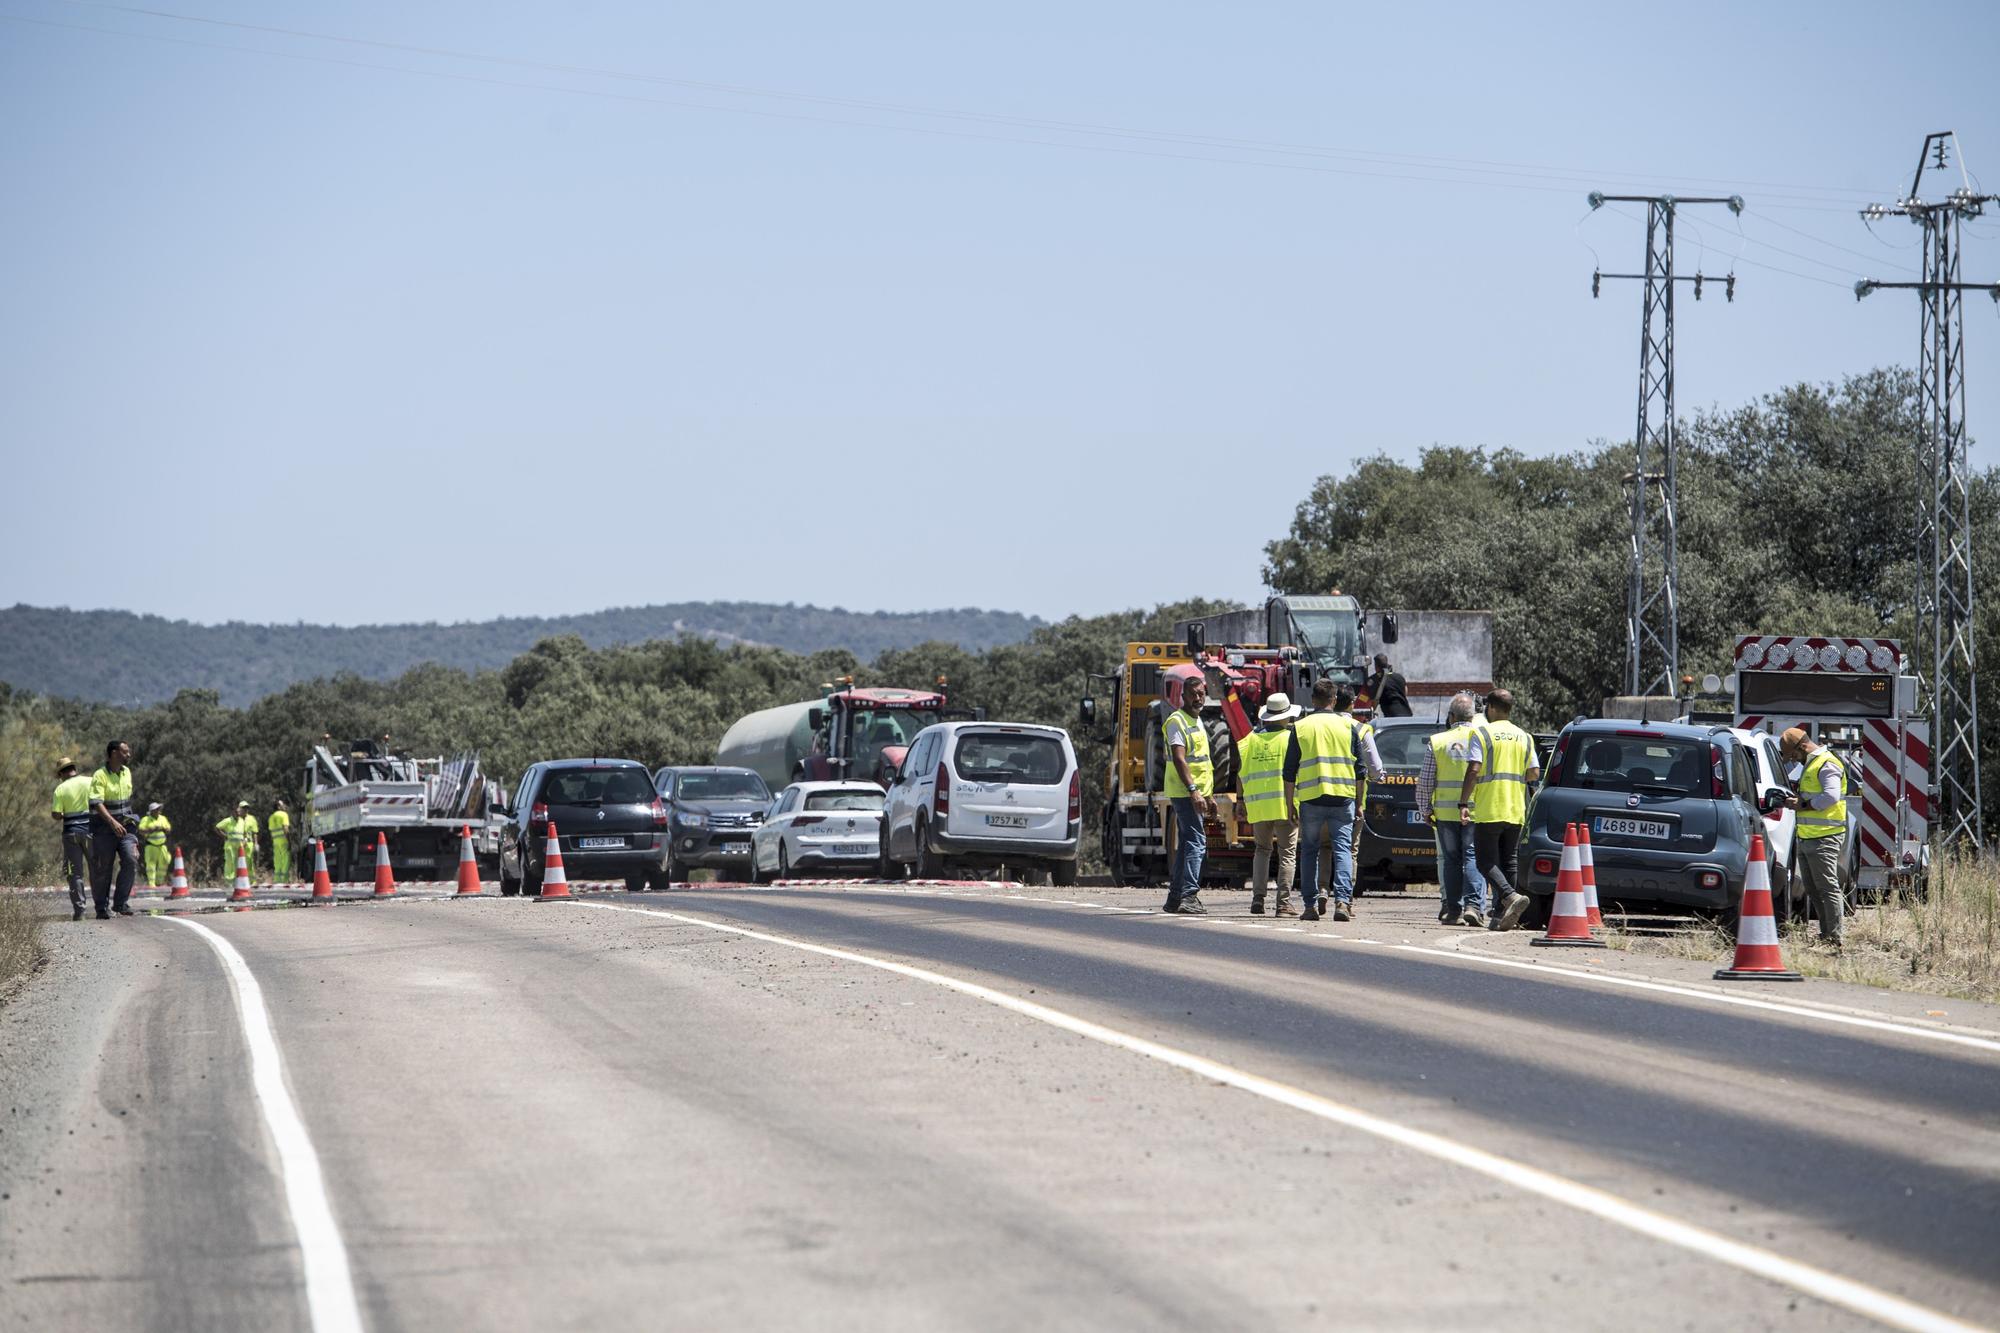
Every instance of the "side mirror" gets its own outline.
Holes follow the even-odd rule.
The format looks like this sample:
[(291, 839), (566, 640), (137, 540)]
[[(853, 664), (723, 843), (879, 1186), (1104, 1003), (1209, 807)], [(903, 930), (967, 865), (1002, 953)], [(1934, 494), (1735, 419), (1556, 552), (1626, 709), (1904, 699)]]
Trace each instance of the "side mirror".
[(817, 732), (823, 727), (825, 720), (825, 710), (821, 708), (811, 708), (808, 713), (807, 717), (810, 730)]
[(1094, 697), (1084, 696), (1079, 701), (1079, 716), (1081, 723), (1087, 726), (1094, 723), (1096, 716), (1096, 707)]
[(1765, 814), (1772, 814), (1784, 808), (1787, 803), (1787, 792), (1782, 788), (1767, 788), (1758, 802), (1759, 812)]
[(1397, 617), (1393, 614), (1384, 614), (1382, 618), (1381, 638), (1385, 644), (1394, 644), (1398, 642), (1399, 633)]
[(897, 785), (901, 780), (901, 771), (894, 765), (885, 765), (883, 769), (883, 776), (887, 786)]
[(1203, 652), (1206, 646), (1205, 631), (1205, 623), (1201, 621), (1194, 621), (1188, 625), (1186, 636), (1186, 645), (1190, 655), (1197, 655)]

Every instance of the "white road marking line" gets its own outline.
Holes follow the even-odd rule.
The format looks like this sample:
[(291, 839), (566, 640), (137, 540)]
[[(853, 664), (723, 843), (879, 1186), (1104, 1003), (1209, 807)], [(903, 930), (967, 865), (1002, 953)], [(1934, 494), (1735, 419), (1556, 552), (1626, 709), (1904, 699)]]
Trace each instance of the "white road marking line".
[[(1524, 960), (1503, 958), (1470, 949), (1447, 949), (1322, 932), (1310, 932), (1300, 927), (1269, 927), (1277, 932), (1310, 934), (1327, 942), (1366, 945), (1460, 962), (1562, 976), (1568, 978), (1687, 998), (1709, 1003), (1784, 1014), (1820, 1022), (1908, 1036), (2000, 1054), (2000, 1039), (1976, 1036), (1964, 1032), (1873, 1017), (1825, 1007), (1793, 1004), (1747, 995), (1729, 994), (1666, 982)], [(1149, 910), (1099, 904), (1104, 910), (1128, 914), (1153, 915)], [(1198, 921), (1200, 925), (1232, 924), (1228, 918)]]
[(221, 960), (236, 998), (241, 1028), (249, 1051), (253, 1085), (279, 1160), (288, 1207), (300, 1250), (308, 1312), (314, 1333), (360, 1333), (362, 1325), (345, 1245), (333, 1215), (318, 1157), (287, 1087), (280, 1053), (259, 985), (242, 956), (222, 935), (186, 917), (165, 917), (202, 935)]
[(936, 985), (1111, 1047), (1133, 1053), (1470, 1170), (1665, 1243), (1696, 1253), (1893, 1327), (1909, 1330), (1972, 1333), (1977, 1327), (1892, 1294), (1666, 1216), (1594, 1188), (1446, 1138), (1388, 1120), (1304, 1090), (980, 985), (904, 963), (663, 910), (580, 901), (577, 906), (652, 916), (856, 964)]

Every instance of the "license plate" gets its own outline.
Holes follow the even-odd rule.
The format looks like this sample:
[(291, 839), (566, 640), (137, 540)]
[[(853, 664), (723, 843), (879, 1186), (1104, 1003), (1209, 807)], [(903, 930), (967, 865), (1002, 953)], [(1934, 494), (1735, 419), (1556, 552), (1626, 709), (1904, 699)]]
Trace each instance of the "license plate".
[(1426, 825), (1428, 821), (1426, 812), (1418, 809), (1411, 809), (1405, 812), (1405, 821), (1412, 825)]
[(580, 837), (577, 841), (577, 846), (582, 849), (623, 848), (626, 844), (625, 838), (621, 836), (598, 836), (596, 837)]
[(721, 851), (723, 855), (748, 855), (751, 847), (745, 842), (731, 842), (722, 844)]
[(1023, 815), (990, 814), (985, 817), (986, 824), (991, 827), (1012, 828), (1025, 828), (1029, 825), (1027, 816)]
[(1666, 822), (1620, 817), (1599, 816), (1594, 822), (1594, 830), (1597, 834), (1648, 838), (1665, 840), (1671, 837), (1672, 826)]

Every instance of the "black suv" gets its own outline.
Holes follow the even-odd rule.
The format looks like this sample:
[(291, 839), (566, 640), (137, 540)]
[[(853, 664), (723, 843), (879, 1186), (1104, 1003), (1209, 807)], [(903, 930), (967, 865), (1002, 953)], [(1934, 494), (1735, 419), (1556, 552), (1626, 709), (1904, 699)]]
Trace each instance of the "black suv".
[(713, 868), (724, 875), (748, 880), (751, 867), (751, 839), (772, 804), (772, 796), (762, 777), (752, 769), (734, 767), (668, 767), (654, 774), (653, 785), (669, 811), (670, 835), (667, 867), (671, 879), (685, 880), (691, 867)]
[(1436, 848), (1427, 810), (1416, 805), (1416, 786), (1429, 737), (1446, 728), (1435, 720), (1414, 717), (1377, 719), (1373, 723), (1376, 746), (1386, 773), (1387, 782), (1368, 781), (1357, 855), (1358, 889), (1385, 890), (1406, 882), (1436, 882)]
[(523, 776), (505, 813), (499, 868), (502, 895), (540, 896), (550, 824), (556, 826), (566, 879), (622, 879), (628, 891), (668, 887), (666, 811), (644, 766), (632, 760), (595, 758), (546, 761), (532, 765)]
[(1588, 825), (1599, 901), (1667, 904), (1726, 912), (1736, 909), (1745, 882), (1750, 835), (1763, 830), (1761, 815), (1782, 803), (1782, 792), (1759, 789), (1756, 765), (1729, 728), (1671, 723), (1647, 723), (1606, 719), (1575, 721), (1561, 733), (1529, 812), (1519, 886), (1536, 898), (1535, 915), (1542, 918), (1555, 888), (1566, 824), (1576, 822)]

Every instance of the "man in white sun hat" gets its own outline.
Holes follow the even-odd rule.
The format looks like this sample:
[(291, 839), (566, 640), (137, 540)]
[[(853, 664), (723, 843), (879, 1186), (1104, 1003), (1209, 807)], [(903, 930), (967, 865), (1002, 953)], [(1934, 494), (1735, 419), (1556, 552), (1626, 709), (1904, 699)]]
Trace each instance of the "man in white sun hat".
[(1264, 914), (1274, 852), (1277, 871), (1274, 915), (1287, 917), (1298, 915), (1289, 900), (1296, 866), (1299, 828), (1295, 786), (1285, 778), (1285, 761), (1292, 742), (1290, 725), (1302, 712), (1283, 691), (1271, 693), (1257, 716), (1257, 729), (1238, 743), (1239, 779), (1246, 821), (1250, 823), (1254, 838), (1251, 914)]

